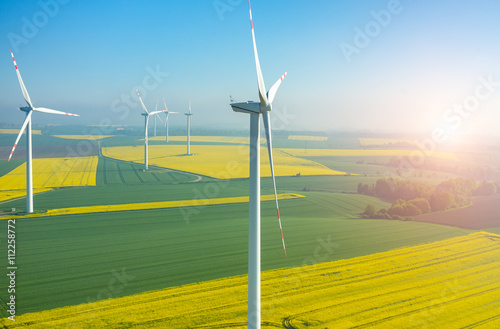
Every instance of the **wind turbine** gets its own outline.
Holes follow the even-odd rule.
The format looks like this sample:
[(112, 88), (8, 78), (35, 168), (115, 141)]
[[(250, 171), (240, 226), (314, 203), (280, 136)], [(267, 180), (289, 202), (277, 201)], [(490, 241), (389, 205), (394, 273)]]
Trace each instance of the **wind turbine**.
[(166, 131), (166, 142), (168, 142), (168, 136), (169, 138), (168, 129), (168, 122), (169, 114), (176, 114), (180, 112), (174, 112), (168, 111), (168, 109), (164, 97), (163, 100), (166, 112), (166, 119), (165, 123)]
[(193, 114), (192, 115), (190, 100), (189, 102), (189, 110), (188, 114), (186, 111), (185, 115), (187, 116), (187, 155), (191, 155), (190, 152), (190, 133), (191, 117)]
[(22, 79), (12, 51), (11, 54), (17, 75), (24, 98), (28, 106), (18, 108), (22, 111), (26, 112), (26, 117), (21, 128), (8, 159), (10, 161), (19, 140), (24, 131), (26, 130), (27, 150), (26, 175), (27, 181), (26, 186), (27, 190), (27, 194), (26, 198), (27, 202), (26, 213), (33, 213), (33, 187), (32, 164), (32, 136), (31, 117), (34, 111), (37, 112), (75, 116), (79, 116), (80, 115), (39, 107), (34, 107)]
[(240, 112), (250, 114), (250, 166), (249, 189), (249, 234), (248, 269), (248, 328), (256, 329), (261, 327), (260, 284), (260, 268), (261, 264), (260, 259), (260, 115), (262, 114), (267, 139), (269, 160), (270, 164), (279, 224), (281, 233), (283, 248), (286, 256), (286, 251), (280, 217), (277, 196), (272, 153), (272, 142), (270, 113), (276, 92), (288, 71), (284, 73), (272, 87), (266, 93), (266, 90), (259, 62), (255, 38), (250, 1), (249, 1), (249, 9), (253, 44), (257, 75), (259, 98), (259, 102), (251, 101), (240, 103), (231, 103), (230, 105), (235, 112)]
[(145, 118), (145, 159), (144, 161), (145, 165), (144, 170), (148, 170), (148, 127), (149, 117), (153, 115), (155, 115), (159, 113), (165, 112), (165, 110), (163, 110), (157, 111), (155, 107), (155, 111), (151, 112), (149, 112), (144, 104), (140, 95), (137, 89), (136, 90), (137, 94), (141, 103), (142, 107), (145, 112), (141, 113)]

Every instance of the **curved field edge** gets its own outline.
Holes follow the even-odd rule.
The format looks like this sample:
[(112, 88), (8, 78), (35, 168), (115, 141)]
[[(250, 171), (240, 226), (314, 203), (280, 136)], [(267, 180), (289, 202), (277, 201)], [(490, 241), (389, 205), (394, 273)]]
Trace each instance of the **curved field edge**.
[[(239, 197), (214, 198), (206, 199), (197, 199), (173, 201), (152, 202), (110, 205), (78, 207), (51, 209), (44, 213), (36, 213), (18, 216), (5, 216), (0, 218), (0, 219), (18, 219), (65, 215), (86, 214), (112, 212), (138, 210), (145, 210), (171, 208), (178, 208), (213, 205), (220, 205), (242, 203), (248, 203), (250, 197), (246, 196)], [(288, 193), (277, 194), (278, 200), (283, 200), (301, 198), (306, 197), (300, 194)], [(274, 194), (272, 195), (261, 195), (261, 201), (270, 201), (274, 200)]]
[[(294, 328), (385, 328), (389, 327), (408, 328), (436, 327), (459, 328), (471, 327), (478, 328), (498, 327), (500, 320), (497, 311), (500, 306), (500, 269), (497, 265), (500, 257), (500, 235), (483, 232), (476, 232), (468, 235), (361, 257), (293, 268), (266, 271), (262, 273), (262, 321), (269, 327)], [(138, 294), (126, 297), (26, 314), (17, 317), (15, 322), (3, 318), (3, 325), (7, 328), (75, 328), (102, 327), (121, 328), (125, 327), (146, 328), (164, 327), (181, 328), (243, 328), (246, 320), (246, 310), (247, 276), (236, 276), (228, 278), (209, 281)]]

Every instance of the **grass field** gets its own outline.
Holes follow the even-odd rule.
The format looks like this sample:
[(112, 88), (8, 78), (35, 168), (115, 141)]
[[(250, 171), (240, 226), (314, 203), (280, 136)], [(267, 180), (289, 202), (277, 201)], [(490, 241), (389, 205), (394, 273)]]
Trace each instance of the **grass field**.
[[(107, 289), (113, 272), (125, 269), (127, 273), (142, 278), (133, 282), (112, 297), (126, 296), (142, 292), (247, 273), (248, 204), (234, 204), (107, 213), (89, 215), (67, 215), (16, 220), (17, 246), (17, 259), (19, 283), (17, 310), (19, 314), (38, 311), (95, 300), (101, 290)], [(330, 239), (338, 245), (333, 254), (322, 261), (350, 258), (414, 244), (428, 242), (465, 234), (471, 231), (431, 224), (393, 221), (361, 220), (355, 219), (369, 202), (381, 208), (388, 204), (368, 196), (319, 192), (304, 192), (305, 198), (280, 201), (280, 207), (288, 257), (284, 258), (274, 202), (262, 203), (262, 270), (300, 266), (314, 251), (320, 239)], [(4, 280), (0, 286), (0, 297), (5, 301), (6, 288)], [(0, 221), (0, 229), (6, 230), (7, 221)], [(185, 184), (191, 188), (198, 185), (202, 188), (208, 184)], [(0, 258), (0, 267), (5, 267), (6, 258)], [(49, 193), (39, 196), (47, 198)]]
[[(215, 178), (247, 178), (249, 171), (249, 157), (248, 146), (242, 145), (192, 146), (191, 151), (195, 156), (184, 156), (186, 151), (185, 147), (180, 145), (150, 145), (149, 150), (149, 164), (160, 167), (185, 171)], [(305, 175), (342, 175), (346, 173), (333, 170), (315, 162), (291, 156), (276, 149), (273, 155), (275, 167), (275, 175), (280, 176), (294, 176), (298, 174)], [(102, 149), (103, 156), (138, 163), (144, 163), (144, 147), (138, 146), (136, 147), (106, 147)], [(271, 176), (266, 148), (261, 148), (261, 176), (266, 177)]]
[[(492, 328), (500, 326), (500, 317), (497, 311), (500, 306), (500, 269), (496, 262), (500, 257), (500, 236), (489, 233), (475, 233), (469, 235), (427, 244), (333, 262), (317, 264), (315, 259), (329, 254), (331, 246), (319, 245), (318, 254), (309, 256), (311, 265), (289, 269), (271, 270), (262, 274), (262, 327), (287, 328)], [(22, 327), (27, 324), (32, 328), (101, 327), (168, 328), (246, 328), (246, 275), (139, 294), (123, 298), (99, 301), (89, 304), (24, 315), (18, 318), (16, 322), (4, 321), (8, 328)], [(122, 271), (121, 289), (127, 289), (129, 284), (142, 278)]]

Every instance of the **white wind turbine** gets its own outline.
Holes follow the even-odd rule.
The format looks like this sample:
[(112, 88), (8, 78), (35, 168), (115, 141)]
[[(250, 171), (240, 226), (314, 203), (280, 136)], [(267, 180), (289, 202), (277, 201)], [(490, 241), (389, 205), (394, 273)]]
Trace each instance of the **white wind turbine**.
[(141, 113), (145, 118), (145, 156), (144, 163), (145, 165), (144, 170), (148, 170), (148, 127), (149, 117), (153, 115), (155, 115), (159, 113), (165, 112), (166, 110), (155, 111), (151, 112), (149, 112), (144, 104), (140, 95), (137, 89), (136, 90), (137, 94), (141, 103), (142, 107), (145, 112)]
[(165, 111), (166, 115), (165, 127), (166, 129), (166, 142), (168, 142), (169, 135), (168, 130), (169, 129), (168, 124), (169, 115), (172, 114), (176, 114), (180, 112), (172, 112), (168, 110), (166, 103), (164, 98), (163, 97), (163, 101), (166, 112)]
[(250, 2), (249, 0), (249, 7), (254, 53), (257, 75), (259, 96), (260, 102), (251, 101), (240, 103), (231, 103), (232, 111), (250, 114), (250, 162), (249, 193), (249, 240), (248, 263), (248, 328), (261, 328), (260, 283), (260, 170), (260, 115), (262, 114), (267, 139), (269, 160), (271, 169), (277, 212), (285, 256), (286, 258), (286, 252), (278, 205), (273, 163), (272, 152), (272, 142), (270, 112), (272, 109), (272, 104), (277, 90), (288, 71), (284, 73), (273, 86), (266, 92), (264, 81), (262, 74), (258, 57), (253, 24)]
[(190, 152), (190, 135), (191, 117), (193, 114), (192, 115), (190, 100), (189, 103), (189, 112), (184, 113), (187, 117), (187, 155), (191, 155)]
[(26, 112), (26, 117), (18, 135), (8, 159), (10, 161), (19, 140), (24, 131), (26, 130), (27, 149), (26, 176), (27, 181), (26, 185), (27, 191), (27, 204), (26, 213), (33, 213), (33, 187), (32, 164), (32, 142), (31, 117), (34, 111), (37, 112), (75, 116), (79, 116), (80, 115), (39, 107), (34, 107), (20, 74), (12, 50), (11, 54), (17, 75), (24, 98), (27, 104), (27, 106), (19, 108), (20, 110)]

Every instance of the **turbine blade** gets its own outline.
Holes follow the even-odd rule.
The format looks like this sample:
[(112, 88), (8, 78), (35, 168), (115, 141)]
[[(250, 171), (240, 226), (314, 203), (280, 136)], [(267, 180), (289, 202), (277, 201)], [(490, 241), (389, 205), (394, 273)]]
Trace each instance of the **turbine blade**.
[(31, 119), (31, 114), (32, 116), (33, 111), (30, 111), (26, 117), (24, 122), (17, 137), (12, 150), (9, 156), (8, 160), (9, 162), (17, 146), (17, 144), (25, 129), (27, 125)]
[(269, 90), (267, 93), (267, 98), (270, 104), (272, 104), (275, 97), (277, 91), (281, 83), (287, 74), (288, 72), (287, 70), (275, 83)]
[(263, 118), (265, 129), (270, 165), (273, 184), (274, 192), (275, 199), (280, 230), (285, 257), (287, 257), (285, 244), (282, 227), (279, 209), (277, 194), (275, 178), (272, 151), (272, 138), (271, 129), (270, 114), (268, 110), (263, 113)]
[(250, 0), (249, 1), (249, 9), (251, 25), (252, 37), (253, 40), (254, 54), (256, 65), (258, 84), (259, 93), (260, 101), (263, 106), (267, 106), (270, 104), (269, 103), (266, 96), (266, 90), (262, 73), (258, 56), (254, 30), (253, 23), (250, 1)]
[(165, 101), (164, 97), (163, 96), (163, 101), (165, 109), (166, 110), (168, 111), (168, 108)]
[(149, 113), (143, 102), (141, 97), (137, 89), (136, 90), (137, 94), (141, 103), (142, 107), (143, 108), (145, 112), (149, 114)]
[(158, 104), (158, 100), (157, 99), (155, 107), (155, 111), (157, 111)]
[(38, 107), (37, 108), (33, 108), (34, 111), (46, 113), (55, 114), (65, 115), (74, 116), (79, 116), (81, 115), (71, 113), (54, 110), (46, 108)]
[(150, 113), (149, 112), (149, 116), (155, 115), (155, 114), (167, 112), (167, 110), (160, 110), (158, 111), (154, 111)]
[[(161, 116), (157, 115), (158, 119), (163, 123), (164, 123), (163, 118), (162, 120)], [(166, 112), (166, 111), (165, 110), (165, 112)], [(161, 113), (161, 112), (160, 111), (160, 113)]]
[(24, 98), (27, 104), (31, 107), (33, 107), (32, 104), (32, 103), (26, 88), (24, 84), (17, 66), (12, 50), (11, 49), (11, 54), (16, 71), (20, 85)]
[(191, 114), (192, 113), (190, 99), (189, 102), (189, 113)]

